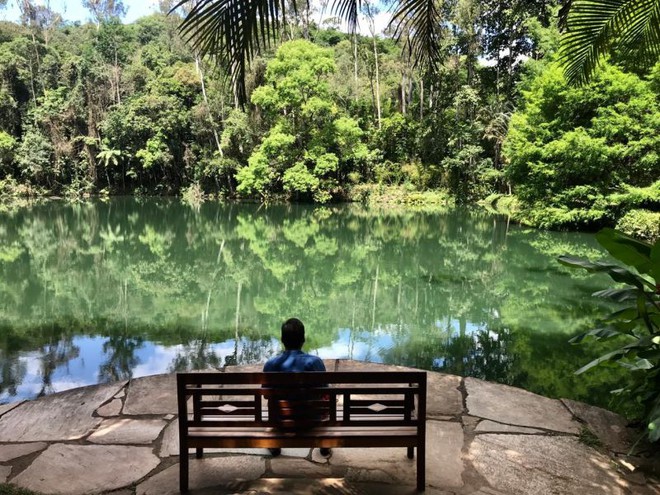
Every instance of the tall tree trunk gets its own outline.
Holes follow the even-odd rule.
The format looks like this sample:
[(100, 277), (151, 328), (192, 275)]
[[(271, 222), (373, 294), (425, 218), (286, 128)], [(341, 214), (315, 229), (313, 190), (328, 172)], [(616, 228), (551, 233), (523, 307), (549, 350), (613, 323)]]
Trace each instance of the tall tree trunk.
[(377, 119), (379, 130), (381, 127), (381, 101), (379, 79), (379, 63), (377, 45), (375, 33), (375, 29), (374, 27), (373, 40), (373, 45), (375, 61), (376, 97)]
[(424, 81), (423, 77), (421, 78), (420, 79), (420, 121), (423, 120), (424, 114)]
[(201, 64), (200, 58), (198, 53), (195, 53), (195, 59), (196, 69), (200, 79), (201, 86), (203, 98), (212, 130), (217, 149), (222, 158), (223, 154), (219, 137), (217, 127), (214, 120), (210, 107), (208, 99), (206, 90), (203, 70)]
[(353, 51), (354, 65), (354, 98), (357, 103), (358, 100), (359, 87), (358, 84), (358, 55), (357, 51), (358, 47), (357, 33), (354, 33), (353, 40), (353, 45), (354, 53)]

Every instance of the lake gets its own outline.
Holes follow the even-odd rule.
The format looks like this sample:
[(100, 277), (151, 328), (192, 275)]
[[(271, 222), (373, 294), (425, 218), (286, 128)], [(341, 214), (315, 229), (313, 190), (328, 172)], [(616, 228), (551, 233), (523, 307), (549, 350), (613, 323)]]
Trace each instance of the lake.
[(484, 379), (521, 387), (551, 397), (567, 397), (609, 407), (609, 390), (619, 387), (622, 371), (613, 366), (575, 377), (574, 371), (599, 354), (604, 347), (568, 344), (569, 337), (588, 328), (609, 309), (589, 294), (610, 284), (608, 277), (583, 274), (560, 266), (555, 258), (566, 253), (598, 259), (605, 256), (591, 234), (546, 232), (516, 226), (503, 217), (479, 209), (426, 212), (375, 210), (353, 205), (332, 206), (227, 204), (208, 202), (196, 208), (172, 199), (116, 199), (72, 204), (55, 200), (0, 213), (0, 402), (11, 402), (85, 385), (166, 372), (262, 362), (279, 351), (279, 328), (282, 320), (296, 315), (307, 327), (306, 350), (325, 358), (345, 358), (409, 366)]

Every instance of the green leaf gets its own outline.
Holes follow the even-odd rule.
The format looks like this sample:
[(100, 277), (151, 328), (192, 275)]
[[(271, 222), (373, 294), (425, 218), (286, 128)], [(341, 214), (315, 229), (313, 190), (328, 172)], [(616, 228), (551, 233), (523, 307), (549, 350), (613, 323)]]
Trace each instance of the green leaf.
[(626, 264), (634, 267), (641, 273), (648, 274), (652, 266), (651, 259), (651, 252), (652, 246), (648, 243), (633, 238), (619, 231), (609, 228), (605, 228), (596, 234), (597, 241), (616, 259)]
[(649, 274), (652, 276), (656, 283), (657, 292), (660, 293), (660, 239), (657, 239), (652, 248), (650, 257), (652, 265)]
[(608, 274), (614, 281), (627, 284), (642, 289), (645, 287), (653, 287), (653, 285), (647, 280), (620, 266), (615, 264), (600, 262), (593, 262), (580, 258), (565, 255), (558, 258), (559, 262), (567, 266), (575, 268), (581, 268), (586, 270), (591, 273), (598, 273), (600, 272)]
[(622, 302), (636, 299), (638, 291), (637, 289), (616, 289), (612, 288), (599, 291), (592, 294), (595, 297), (603, 298), (612, 300), (616, 302)]
[(592, 361), (586, 365), (582, 367), (575, 372), (576, 375), (581, 374), (590, 369), (604, 362), (609, 361), (613, 361), (627, 353), (627, 350), (623, 349), (618, 349), (608, 353)]
[(576, 344), (581, 342), (587, 337), (592, 336), (596, 338), (596, 340), (604, 340), (616, 336), (621, 335), (621, 332), (612, 326), (606, 326), (608, 327), (597, 328), (584, 333), (578, 335), (569, 340), (570, 343)]
[(655, 366), (648, 360), (643, 358), (639, 358), (633, 363), (627, 363), (623, 361), (619, 361), (620, 365), (632, 371), (641, 370), (648, 370), (653, 368)]

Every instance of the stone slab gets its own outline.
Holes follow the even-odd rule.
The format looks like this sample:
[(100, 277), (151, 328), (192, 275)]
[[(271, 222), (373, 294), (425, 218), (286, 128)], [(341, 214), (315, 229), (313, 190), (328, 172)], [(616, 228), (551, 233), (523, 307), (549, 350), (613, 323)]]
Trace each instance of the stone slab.
[(449, 422), (427, 421), (426, 450), (426, 484), (440, 488), (454, 488), (463, 486), (462, 476), (464, 469), (462, 458), (462, 450), (464, 442), (464, 436), (462, 427), (459, 423)]
[(86, 387), (67, 391), (50, 395), (35, 401), (30, 401), (0, 417), (0, 438), (6, 442), (55, 441), (63, 441), (79, 439), (91, 431), (101, 422), (101, 418), (92, 417), (98, 406), (110, 400), (117, 391), (122, 387), (123, 383)]
[(463, 400), (461, 392), (458, 388), (461, 383), (461, 377), (432, 372), (427, 373), (427, 417), (443, 419), (444, 416), (460, 416), (463, 411)]
[(406, 448), (363, 448), (334, 448), (329, 463), (337, 473), (345, 472), (347, 480), (354, 481), (374, 481), (390, 483), (400, 483), (414, 485), (416, 478), (416, 461), (408, 459)]
[(95, 432), (90, 435), (87, 440), (92, 443), (101, 444), (151, 444), (160, 434), (167, 424), (165, 421), (158, 419), (148, 420), (137, 420), (122, 418), (104, 420)]
[(0, 417), (4, 415), (6, 413), (14, 409), (24, 403), (26, 401), (19, 401), (19, 402), (4, 404), (0, 404)]
[(557, 432), (568, 433), (577, 435), (580, 429), (579, 424), (560, 401), (540, 396), (524, 390), (504, 385), (491, 383), (473, 378), (465, 378), (465, 385), (467, 392), (467, 408), (470, 415), (506, 424), (536, 428)]
[(585, 422), (589, 428), (607, 448), (615, 452), (622, 453), (628, 453), (633, 444), (632, 436), (625, 420), (619, 415), (607, 410), (575, 401), (566, 399), (562, 399), (562, 401), (574, 416)]
[(115, 399), (101, 407), (97, 411), (97, 415), (103, 417), (111, 417), (118, 416), (121, 412), (122, 407), (123, 403), (121, 399)]
[(166, 427), (161, 444), (158, 454), (161, 458), (178, 455), (179, 455), (178, 419), (173, 421)]
[(228, 373), (245, 372), (262, 372), (263, 370), (264, 363), (259, 364), (247, 365), (232, 365), (224, 367), (224, 371)]
[[(369, 495), (343, 479), (302, 480), (298, 479), (263, 478), (255, 481), (235, 483), (228, 487), (215, 487), (195, 491), (195, 495), (312, 495)], [(405, 495), (400, 492), (395, 495)], [(432, 493), (426, 495), (439, 495)]]
[(0, 483), (6, 483), (10, 475), (12, 470), (12, 466), (0, 466)]
[(0, 445), (0, 462), (7, 462), (33, 453), (44, 449), (49, 445), (40, 441), (36, 443), (16, 444), (10, 444)]
[(624, 495), (631, 486), (615, 471), (609, 458), (579, 442), (576, 438), (561, 436), (543, 436), (486, 434), (477, 436), (470, 445), (468, 456), (473, 466), (491, 487), (508, 495), (576, 494), (585, 495)]
[(475, 431), (481, 433), (504, 433), (527, 434), (546, 434), (545, 430), (542, 430), (531, 428), (502, 424), (488, 420), (483, 420), (476, 427)]
[[(351, 482), (351, 486), (355, 488), (360, 495), (420, 495), (415, 486), (391, 485), (375, 482)], [(457, 495), (456, 492), (437, 489), (427, 486), (422, 495)], [(471, 493), (470, 495), (476, 495)]]
[(154, 415), (177, 414), (177, 405), (176, 374), (172, 374), (156, 375), (131, 380), (128, 389), (123, 411), (123, 415)]
[(158, 465), (159, 461), (150, 447), (92, 445), (53, 444), (11, 482), (21, 487), (48, 494), (85, 495), (113, 490), (125, 487), (143, 478)]
[[(247, 456), (236, 456), (230, 457), (207, 458), (199, 460), (195, 459), (190, 460), (189, 482), (191, 490), (211, 487), (224, 486), (242, 480), (255, 480), (261, 477), (265, 472), (265, 462), (262, 458)], [(179, 494), (179, 465), (178, 463), (149, 478), (149, 479), (137, 486), (136, 495), (172, 495)]]
[(382, 363), (376, 363), (344, 359), (337, 359), (337, 371), (341, 372), (348, 371), (357, 371), (355, 372), (364, 371), (421, 371), (416, 369), (401, 366), (384, 364)]
[(331, 476), (331, 470), (328, 464), (321, 464), (297, 458), (288, 458), (279, 456), (270, 460), (270, 469), (273, 475), (281, 477), (300, 478), (319, 478), (324, 477), (326, 478)]

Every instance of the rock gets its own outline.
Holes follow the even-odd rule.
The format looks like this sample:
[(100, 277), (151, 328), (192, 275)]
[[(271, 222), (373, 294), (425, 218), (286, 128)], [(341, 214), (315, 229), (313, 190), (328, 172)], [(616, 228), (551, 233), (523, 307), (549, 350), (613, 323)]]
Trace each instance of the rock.
[(589, 428), (608, 449), (618, 453), (627, 453), (633, 445), (631, 435), (626, 422), (621, 416), (612, 412), (598, 407), (567, 399), (562, 399), (562, 401), (574, 416), (585, 422)]
[(460, 416), (463, 411), (462, 395), (458, 388), (461, 382), (461, 377), (432, 372), (427, 373), (427, 417), (432, 418), (444, 419), (443, 416)]
[(158, 460), (149, 447), (60, 444), (53, 444), (26, 469), (13, 479), (12, 483), (24, 488), (48, 494), (85, 495), (113, 490), (125, 487), (140, 480), (158, 465)]
[(4, 415), (6, 413), (10, 411), (24, 403), (26, 401), (21, 401), (19, 402), (12, 403), (6, 404), (1, 404), (0, 407), (0, 417)]
[[(407, 451), (405, 447), (400, 448), (336, 448), (332, 450), (332, 455), (329, 462), (335, 472), (346, 472), (347, 478), (353, 481), (386, 481), (391, 483), (395, 482), (414, 485), (416, 478), (416, 461), (408, 459), (406, 455)], [(368, 475), (363, 473), (369, 471)]]
[(49, 445), (43, 442), (36, 442), (38, 443), (14, 444), (0, 445), (0, 462), (7, 462), (33, 453), (44, 449)]
[(151, 414), (156, 415), (177, 414), (177, 402), (176, 373), (164, 375), (157, 375), (140, 378), (132, 380), (129, 385), (123, 411), (123, 415), (142, 415)]
[(470, 447), (468, 457), (479, 474), (484, 477), (491, 487), (508, 495), (578, 494), (583, 495), (623, 495), (629, 485), (614, 469), (609, 458), (579, 442), (576, 438), (568, 437), (529, 435), (508, 435), (486, 434), (476, 436)]
[(99, 427), (87, 440), (92, 443), (101, 444), (150, 444), (159, 436), (161, 431), (165, 428), (166, 422), (158, 419), (150, 420), (135, 420), (123, 418), (121, 419), (111, 419), (103, 421)]
[(247, 372), (262, 372), (264, 364), (248, 365), (244, 365), (238, 366), (234, 365), (226, 366), (224, 370), (228, 373)]
[[(297, 479), (268, 478), (247, 482), (235, 483), (226, 488), (212, 488), (196, 491), (195, 495), (318, 495), (366, 495), (368, 494), (356, 488), (354, 484), (342, 479), (307, 480)], [(405, 495), (406, 492), (395, 492), (391, 495)], [(431, 492), (429, 495), (438, 495)]]
[[(241, 480), (254, 480), (260, 478), (265, 472), (265, 461), (258, 457), (237, 456), (233, 457), (208, 458), (199, 460), (190, 459), (189, 485), (191, 490), (214, 486), (223, 486)], [(177, 463), (138, 485), (136, 491), (136, 495), (179, 495), (179, 464)]]
[(173, 421), (166, 427), (158, 455), (162, 458), (177, 455), (179, 455), (179, 434), (178, 429), (179, 425), (178, 420)]
[(464, 467), (461, 454), (464, 441), (463, 429), (459, 423), (449, 422), (427, 421), (426, 450), (426, 484), (438, 487), (446, 488), (463, 487), (462, 477)]
[(123, 383), (80, 388), (50, 395), (35, 401), (29, 401), (0, 417), (0, 438), (6, 442), (55, 441), (64, 441), (78, 439), (86, 435), (100, 423), (101, 419), (93, 416), (94, 411), (102, 404), (111, 399)]
[(7, 482), (12, 470), (12, 466), (0, 466), (0, 483), (4, 483)]
[(467, 407), (470, 415), (506, 424), (536, 428), (558, 432), (578, 434), (580, 428), (578, 423), (566, 409), (560, 401), (540, 396), (524, 390), (504, 385), (490, 383), (472, 378), (465, 378), (465, 384), (467, 391)]
[[(420, 495), (415, 485), (405, 486), (398, 484), (391, 485), (375, 482), (351, 482), (351, 487), (355, 487), (355, 492), (352, 491), (347, 493), (358, 495)], [(427, 486), (422, 495), (456, 495), (455, 492), (451, 492), (437, 489)], [(477, 495), (472, 493), (469, 495)]]
[(113, 399), (111, 402), (102, 406), (96, 411), (98, 416), (105, 417), (111, 417), (118, 416), (121, 411), (123, 403), (120, 399)]
[(313, 478), (330, 477), (332, 472), (327, 464), (321, 464), (298, 458), (287, 458), (282, 456), (271, 459), (270, 464), (272, 473), (280, 477), (303, 478), (309, 479)]
[(341, 372), (348, 371), (353, 371), (357, 372), (362, 371), (420, 371), (420, 370), (394, 365), (388, 365), (380, 363), (375, 363), (343, 359), (337, 359), (337, 371)]
[(474, 431), (481, 433), (507, 433), (530, 434), (545, 434), (545, 431), (532, 428), (500, 424), (489, 420), (484, 420), (479, 423)]

